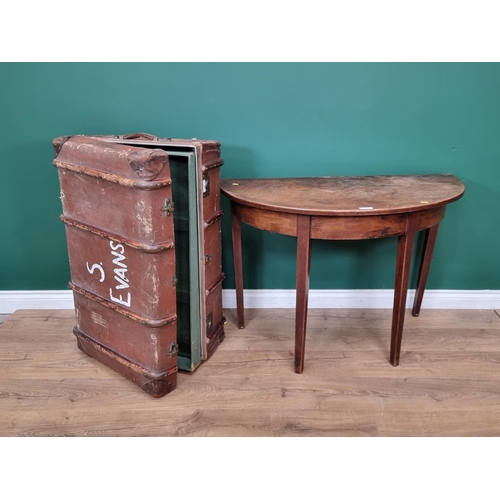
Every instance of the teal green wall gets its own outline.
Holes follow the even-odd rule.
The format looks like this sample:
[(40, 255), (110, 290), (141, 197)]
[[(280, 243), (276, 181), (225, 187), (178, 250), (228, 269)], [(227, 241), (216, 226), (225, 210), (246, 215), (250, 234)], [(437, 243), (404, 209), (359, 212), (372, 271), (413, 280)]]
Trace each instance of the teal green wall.
[[(58, 219), (61, 210), (56, 169), (52, 165), (53, 154), (51, 140), (58, 135), (85, 134), (118, 134), (143, 131), (162, 136), (220, 140), (225, 164), (221, 170), (223, 177), (271, 177), (333, 175), (453, 173), (466, 184), (466, 196), (449, 207), (440, 231), (428, 287), (438, 289), (499, 289), (500, 215), (500, 64), (335, 63), (257, 64), (242, 63), (164, 64), (120, 63), (76, 64), (18, 64), (0, 63), (0, 210), (0, 290), (65, 289), (69, 276), (63, 224)], [(311, 275), (311, 288), (393, 288), (396, 239), (363, 242), (314, 242)], [(295, 288), (295, 239), (266, 233), (244, 226), (246, 288)], [(225, 288), (234, 288), (228, 216), (223, 226)]]

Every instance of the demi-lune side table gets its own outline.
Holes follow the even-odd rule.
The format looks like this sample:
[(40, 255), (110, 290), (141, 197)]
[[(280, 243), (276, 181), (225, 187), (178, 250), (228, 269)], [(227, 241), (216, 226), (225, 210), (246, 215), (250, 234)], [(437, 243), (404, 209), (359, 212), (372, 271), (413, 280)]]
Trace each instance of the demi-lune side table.
[(445, 214), (446, 205), (462, 197), (465, 189), (463, 183), (451, 174), (435, 174), (429, 175), (352, 176), (258, 179), (224, 179), (221, 183), (221, 191), (231, 202), (232, 232), (237, 304), (238, 328), (244, 328), (243, 277), (242, 260), (241, 221), (254, 227), (275, 233), (297, 237), (295, 345), (295, 373), (303, 373), (304, 361), (311, 248), (311, 239), (336, 240), (359, 240), (392, 237), (398, 237), (390, 357), (390, 362), (394, 367), (399, 364), (405, 310), (411, 263), (416, 232), (425, 230), (425, 238), (412, 313), (414, 317), (419, 315), (439, 225)]

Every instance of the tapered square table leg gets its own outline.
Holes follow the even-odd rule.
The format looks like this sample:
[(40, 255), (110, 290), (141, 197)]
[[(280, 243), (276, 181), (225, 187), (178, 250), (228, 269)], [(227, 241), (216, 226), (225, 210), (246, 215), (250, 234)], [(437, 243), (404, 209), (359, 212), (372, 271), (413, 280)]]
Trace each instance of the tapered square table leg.
[(432, 259), (433, 252), (435, 245), (439, 224), (425, 230), (425, 236), (421, 262), (419, 272), (416, 290), (412, 312), (412, 316), (419, 316), (420, 311), (426, 285)]
[(310, 237), (311, 223), (311, 216), (297, 216), (297, 263), (296, 286), (296, 314), (295, 337), (295, 372), (299, 374), (303, 372), (304, 365), (305, 345), (309, 284), (309, 278), (311, 255), (311, 241)]
[[(390, 363), (394, 366), (398, 366), (399, 362), (406, 303), (412, 257), (415, 235), (415, 230), (408, 224), (410, 228), (407, 233), (398, 237), (394, 300), (391, 340), (390, 357)], [(409, 217), (411, 222), (411, 214)]]
[(241, 232), (241, 221), (234, 213), (234, 206), (232, 202), (231, 205), (232, 240), (233, 245), (234, 267), (235, 277), (236, 295), (238, 328), (243, 329), (244, 327), (244, 310), (243, 287), (242, 251)]

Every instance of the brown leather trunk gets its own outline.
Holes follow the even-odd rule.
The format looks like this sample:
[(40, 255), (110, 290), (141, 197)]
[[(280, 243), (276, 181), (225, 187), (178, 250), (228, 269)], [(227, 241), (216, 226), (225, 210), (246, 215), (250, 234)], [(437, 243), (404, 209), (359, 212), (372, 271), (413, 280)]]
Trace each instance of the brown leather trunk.
[(75, 334), (79, 348), (136, 383), (153, 396), (163, 396), (175, 388), (178, 369), (193, 370), (212, 355), (224, 337), (224, 319), (222, 313), (222, 285), (220, 183), (220, 143), (213, 141), (162, 139), (143, 133), (124, 136), (82, 136), (60, 137), (53, 141), (56, 157), (53, 164), (58, 167), (63, 211), (61, 218), (65, 223), (71, 276), (70, 287), (74, 293), (76, 316)]

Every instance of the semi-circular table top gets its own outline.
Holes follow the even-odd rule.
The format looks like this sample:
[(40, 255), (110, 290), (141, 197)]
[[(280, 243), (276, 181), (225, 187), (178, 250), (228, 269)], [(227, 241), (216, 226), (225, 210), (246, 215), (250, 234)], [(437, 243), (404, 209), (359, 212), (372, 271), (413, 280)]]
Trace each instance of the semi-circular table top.
[(294, 178), (221, 179), (221, 190), (229, 199), (243, 205), (272, 211), (310, 215), (345, 216), (381, 215), (414, 212), (443, 206), (461, 198), (465, 190), (463, 183), (451, 174), (431, 174), (427, 175), (345, 176), (312, 177)]

